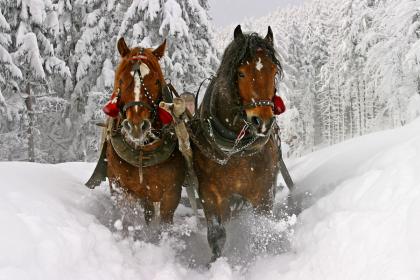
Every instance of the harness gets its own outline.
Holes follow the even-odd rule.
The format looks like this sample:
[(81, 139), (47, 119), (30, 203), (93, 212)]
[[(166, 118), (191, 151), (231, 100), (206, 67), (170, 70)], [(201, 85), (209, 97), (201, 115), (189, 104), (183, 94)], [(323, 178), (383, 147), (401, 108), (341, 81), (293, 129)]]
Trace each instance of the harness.
[(172, 154), (176, 148), (177, 144), (177, 139), (174, 133), (174, 130), (172, 126), (164, 127), (161, 133), (161, 140), (149, 147), (147, 146), (140, 152), (127, 143), (121, 133), (121, 129), (115, 121), (111, 120), (107, 128), (107, 138), (118, 156), (128, 163), (136, 167), (150, 167), (161, 163), (167, 160)]
[[(158, 114), (160, 101), (169, 102), (173, 102), (173, 97), (171, 89), (172, 85), (168, 85), (164, 82), (157, 80), (156, 82), (159, 88), (160, 96), (158, 100), (154, 101), (150, 92), (146, 86), (140, 70), (140, 64), (136, 63), (133, 67), (132, 74), (135, 80), (135, 92), (138, 90), (143, 93), (147, 101), (135, 101), (129, 102), (121, 106), (118, 101), (121, 100), (122, 93), (121, 88), (122, 81), (120, 81), (120, 85), (117, 89), (111, 103), (118, 107), (119, 115), (119, 121), (112, 119), (107, 128), (107, 138), (115, 151), (120, 158), (134, 166), (139, 167), (147, 167), (159, 164), (167, 160), (175, 150), (177, 143), (177, 139), (174, 133), (174, 129), (172, 125), (166, 125), (159, 129), (159, 139), (150, 144), (144, 146), (139, 149), (135, 148), (127, 142), (123, 136), (121, 129), (121, 120), (126, 119), (126, 114), (128, 109), (135, 106), (139, 106), (145, 108), (151, 112), (151, 122), (154, 123)], [(139, 61), (147, 59), (144, 54), (144, 49), (141, 49), (139, 55), (130, 58), (130, 60)]]
[[(242, 157), (247, 156), (251, 156), (259, 152), (271, 137), (271, 133), (274, 122), (264, 135), (252, 133), (248, 133), (252, 125), (248, 123), (246, 119), (238, 117), (242, 114), (245, 109), (254, 108), (262, 106), (274, 106), (273, 102), (267, 100), (255, 101), (235, 107), (238, 112), (235, 118), (234, 122), (241, 120), (244, 124), (239, 133), (234, 132), (228, 128), (213, 114), (214, 107), (213, 94), (210, 98), (206, 95), (201, 106), (202, 109), (201, 114), (196, 114), (194, 118), (190, 121), (189, 132), (194, 143), (200, 150), (204, 154), (209, 158), (221, 165), (225, 165), (234, 154)], [(206, 93), (212, 91), (215, 83), (215, 77), (213, 77), (208, 88)], [(208, 116), (203, 117), (202, 114), (207, 114)], [(199, 92), (196, 93), (198, 98)]]

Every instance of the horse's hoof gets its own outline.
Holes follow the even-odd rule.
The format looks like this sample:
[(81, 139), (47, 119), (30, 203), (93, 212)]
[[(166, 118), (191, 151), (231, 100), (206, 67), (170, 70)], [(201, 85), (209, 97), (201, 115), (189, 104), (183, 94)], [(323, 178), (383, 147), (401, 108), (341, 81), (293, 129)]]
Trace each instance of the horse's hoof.
[(221, 255), (213, 255), (211, 258), (210, 263), (214, 263), (220, 256)]
[(212, 265), (220, 256), (213, 255), (210, 260), (206, 265), (207, 269), (210, 269)]
[(208, 231), (208, 238), (209, 244), (212, 250), (213, 258), (212, 256), (212, 261), (214, 261), (221, 256), (222, 250), (225, 244), (226, 238), (226, 232), (224, 228), (220, 226), (212, 228), (212, 230)]

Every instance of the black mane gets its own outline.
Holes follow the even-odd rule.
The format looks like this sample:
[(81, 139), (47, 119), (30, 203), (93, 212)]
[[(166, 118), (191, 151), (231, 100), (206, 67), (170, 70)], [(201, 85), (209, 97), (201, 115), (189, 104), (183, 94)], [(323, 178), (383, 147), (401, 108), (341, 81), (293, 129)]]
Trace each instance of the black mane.
[(272, 44), (266, 40), (262, 38), (256, 33), (249, 34), (245, 34), (239, 38), (237, 38), (230, 43), (224, 52), (219, 70), (217, 75), (220, 77), (224, 77), (227, 81), (231, 92), (236, 92), (236, 84), (238, 75), (237, 70), (240, 65), (251, 59), (255, 56), (258, 49), (263, 49), (277, 67), (279, 77), (281, 78), (283, 73), (282, 67), (279, 60), (278, 60), (276, 52)]

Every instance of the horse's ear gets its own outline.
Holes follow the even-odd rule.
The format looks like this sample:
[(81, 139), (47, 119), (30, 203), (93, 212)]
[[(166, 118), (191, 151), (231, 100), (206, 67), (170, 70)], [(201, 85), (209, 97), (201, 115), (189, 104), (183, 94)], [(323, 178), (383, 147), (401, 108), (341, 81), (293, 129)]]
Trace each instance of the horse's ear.
[(265, 36), (265, 41), (272, 45), (273, 45), (274, 38), (272, 30), (270, 26), (268, 26), (268, 31), (266, 37)]
[(158, 47), (154, 50), (153, 49), (153, 53), (158, 59), (159, 61), (164, 55), (164, 54), (166, 47), (166, 38), (163, 43)]
[(241, 25), (239, 25), (235, 28), (234, 33), (234, 38), (235, 40), (241, 38), (245, 37), (244, 36), (241, 28)]
[(117, 47), (119, 52), (122, 57), (126, 56), (130, 51), (130, 50), (127, 45), (123, 37), (122, 37), (118, 40)]

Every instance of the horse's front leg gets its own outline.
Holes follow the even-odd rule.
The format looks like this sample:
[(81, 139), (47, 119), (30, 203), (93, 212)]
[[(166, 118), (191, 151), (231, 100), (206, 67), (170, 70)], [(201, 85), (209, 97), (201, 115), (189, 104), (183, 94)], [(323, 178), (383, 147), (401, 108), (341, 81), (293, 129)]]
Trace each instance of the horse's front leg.
[(160, 202), (154, 202), (149, 199), (150, 198), (146, 198), (142, 200), (142, 204), (144, 209), (144, 217), (147, 225), (154, 224), (156, 224), (156, 221), (160, 219)]
[(207, 222), (207, 239), (213, 255), (211, 260), (212, 262), (221, 256), (226, 240), (226, 230), (223, 224), (229, 219), (230, 215), (229, 201), (218, 193), (217, 192), (217, 188), (213, 186), (208, 187), (204, 187), (200, 188), (200, 196), (203, 203), (203, 207), (205, 214)]
[(175, 211), (179, 203), (181, 196), (181, 186), (179, 186), (168, 190), (164, 192), (161, 201), (160, 209), (161, 221), (163, 224), (168, 225), (173, 224), (173, 219)]
[(254, 193), (252, 196), (246, 198), (252, 205), (256, 214), (267, 216), (271, 216), (273, 214), (274, 196), (273, 188), (269, 187), (264, 190), (262, 190), (259, 192)]

